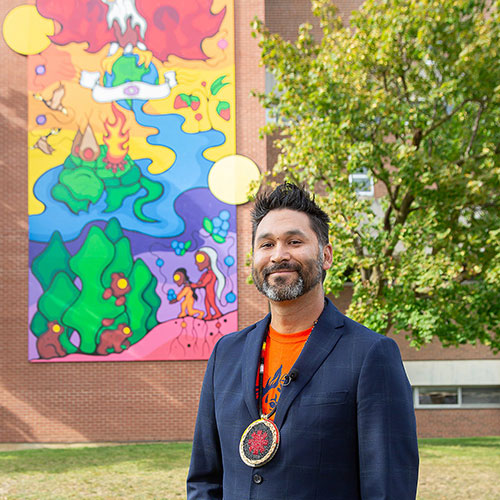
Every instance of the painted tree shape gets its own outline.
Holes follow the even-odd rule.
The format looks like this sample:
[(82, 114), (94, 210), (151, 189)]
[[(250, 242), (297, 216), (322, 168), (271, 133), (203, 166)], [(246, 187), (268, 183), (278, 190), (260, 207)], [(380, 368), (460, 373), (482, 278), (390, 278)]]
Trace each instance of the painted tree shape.
[[(114, 218), (110, 220), (104, 231), (97, 226), (92, 227), (79, 251), (72, 258), (66, 249), (58, 232), (54, 234), (48, 246), (34, 261), (34, 273), (45, 290), (38, 303), (38, 309), (31, 323), (31, 330), (38, 337), (48, 330), (49, 322), (56, 321), (65, 328), (59, 340), (68, 354), (79, 351), (88, 354), (95, 354), (103, 331), (116, 329), (121, 324), (126, 323), (132, 332), (128, 340), (132, 344), (143, 338), (158, 322), (156, 316), (161, 301), (156, 291), (157, 281), (142, 259), (138, 259), (134, 262), (129, 239), (124, 234), (118, 220)], [(75, 330), (81, 338), (79, 347), (71, 343), (70, 338)], [(76, 276), (81, 281), (81, 290), (74, 283)], [(118, 282), (119, 288), (111, 289)]]
[(49, 287), (42, 295), (38, 302), (38, 310), (33, 319), (31, 325), (31, 330), (38, 338), (48, 330), (48, 323), (52, 321), (56, 321), (64, 327), (64, 331), (59, 338), (61, 344), (67, 353), (72, 353), (77, 351), (77, 347), (70, 342), (70, 338), (73, 331), (63, 320), (64, 313), (76, 300), (79, 296), (80, 292), (71, 279), (65, 271), (61, 271), (56, 274)]
[(129, 324), (133, 333), (130, 339), (132, 344), (143, 338), (148, 331), (146, 327), (147, 322), (153, 311), (152, 307), (144, 299), (143, 294), (147, 289), (152, 277), (151, 272), (142, 259), (137, 259), (130, 274), (129, 279), (132, 289), (127, 299), (127, 307), (130, 320)]
[(103, 296), (105, 289), (102, 280), (103, 273), (107, 266), (112, 262), (115, 255), (115, 249), (113, 244), (99, 227), (92, 226), (84, 243), (76, 255), (70, 259), (70, 267), (80, 279), (82, 284), (80, 295), (73, 305), (68, 309), (64, 316), (64, 322), (80, 333), (80, 351), (90, 354), (95, 352), (97, 345), (97, 335), (102, 326), (102, 319), (107, 318), (117, 318), (124, 310), (124, 306), (116, 306), (114, 302), (105, 300)]
[(41, 285), (44, 291), (48, 289), (55, 275), (60, 272), (65, 272), (72, 281), (76, 275), (70, 270), (69, 261), (71, 257), (63, 242), (59, 231), (55, 231), (52, 235), (47, 246), (44, 251), (33, 260), (31, 270)]

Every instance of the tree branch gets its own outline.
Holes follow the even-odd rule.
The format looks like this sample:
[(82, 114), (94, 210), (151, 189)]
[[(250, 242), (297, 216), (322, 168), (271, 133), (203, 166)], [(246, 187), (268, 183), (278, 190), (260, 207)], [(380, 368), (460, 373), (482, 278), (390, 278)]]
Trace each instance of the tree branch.
[[(411, 211), (411, 206), (415, 198), (412, 193), (408, 192), (404, 197), (401, 204), (398, 214), (394, 223), (394, 227), (397, 225), (403, 226), (407, 218)], [(387, 257), (392, 255), (396, 246), (399, 241), (399, 234), (397, 231), (393, 236), (391, 240), (386, 247), (383, 253)]]
[(480, 102), (473, 128), (469, 143), (468, 144), (463, 156), (468, 157), (471, 150), (479, 129), (480, 120), (483, 112), (485, 108), (482, 102)]
[(425, 138), (427, 136), (437, 128), (449, 120), (458, 112), (469, 102), (470, 102), (474, 101), (471, 99), (466, 99), (456, 108), (448, 115), (448, 113), (446, 116), (439, 120), (435, 123), (428, 129), (422, 133), (422, 135), (421, 139)]

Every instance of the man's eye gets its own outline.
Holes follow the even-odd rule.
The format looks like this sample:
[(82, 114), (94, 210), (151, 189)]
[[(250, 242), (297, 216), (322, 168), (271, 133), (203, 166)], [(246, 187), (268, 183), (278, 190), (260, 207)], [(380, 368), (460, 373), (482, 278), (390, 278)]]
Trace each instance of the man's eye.
[(292, 240), (291, 239), (290, 244), (294, 245), (298, 245), (302, 243), (300, 240)]
[(268, 242), (264, 243), (263, 242), (260, 246), (260, 248), (268, 248), (272, 246), (272, 243)]

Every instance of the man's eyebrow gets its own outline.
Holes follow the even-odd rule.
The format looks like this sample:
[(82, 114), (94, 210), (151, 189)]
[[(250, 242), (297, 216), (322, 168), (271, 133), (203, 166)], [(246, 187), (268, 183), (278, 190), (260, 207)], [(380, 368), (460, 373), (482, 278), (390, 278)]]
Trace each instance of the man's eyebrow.
[[(294, 230), (285, 231), (284, 236), (288, 237), (293, 236), (300, 236), (304, 238), (306, 238), (306, 234), (305, 233), (298, 229), (294, 229)], [(275, 233), (269, 232), (257, 236), (256, 241), (259, 241), (263, 239), (266, 239), (275, 237)]]

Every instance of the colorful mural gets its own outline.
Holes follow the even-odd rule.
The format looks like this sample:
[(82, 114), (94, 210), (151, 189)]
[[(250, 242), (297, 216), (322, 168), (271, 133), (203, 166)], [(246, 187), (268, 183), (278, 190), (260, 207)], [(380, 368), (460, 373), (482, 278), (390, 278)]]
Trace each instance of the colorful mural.
[(30, 237), (29, 318), (29, 359), (33, 362), (207, 359), (217, 338), (237, 329), (237, 251), (236, 205), (246, 202), (250, 186), (259, 180), (258, 167), (249, 159), (235, 154), (234, 6), (232, 0), (67, 0), (38, 0), (11, 10), (3, 21), (3, 38), (14, 51), (28, 56), (29, 233)]

